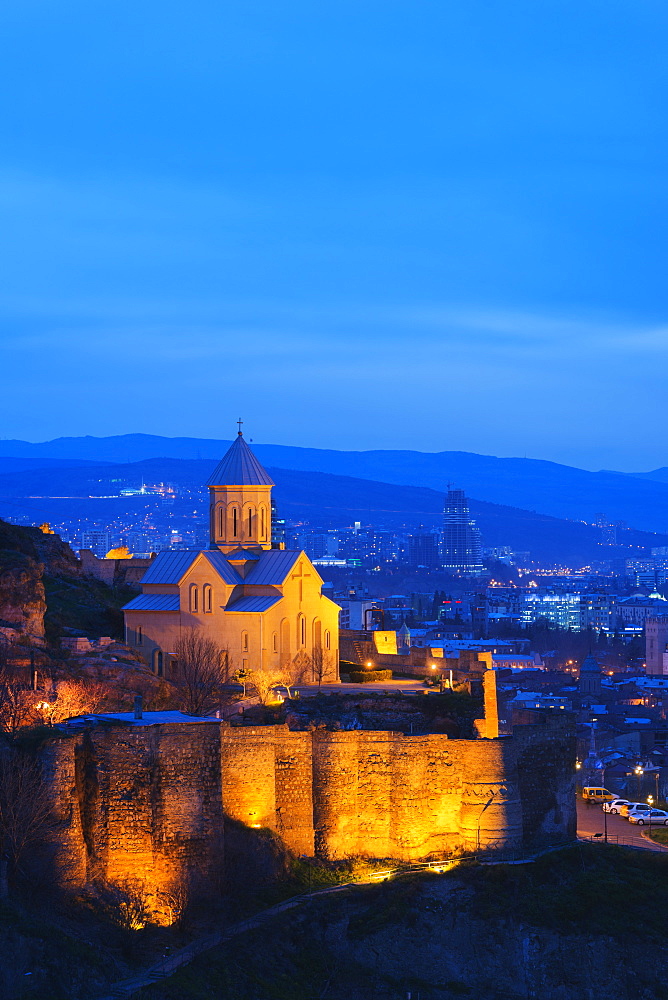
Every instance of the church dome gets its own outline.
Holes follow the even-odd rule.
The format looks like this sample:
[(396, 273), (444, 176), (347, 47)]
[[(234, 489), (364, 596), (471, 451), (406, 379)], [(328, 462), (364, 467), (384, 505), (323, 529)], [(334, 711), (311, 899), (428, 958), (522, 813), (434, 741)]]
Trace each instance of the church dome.
[(207, 482), (207, 486), (271, 486), (275, 485), (273, 481), (251, 450), (243, 438), (240, 430), (238, 435)]
[(601, 670), (599, 663), (592, 654), (589, 654), (583, 662), (580, 668), (580, 674), (585, 673), (593, 673), (600, 674)]

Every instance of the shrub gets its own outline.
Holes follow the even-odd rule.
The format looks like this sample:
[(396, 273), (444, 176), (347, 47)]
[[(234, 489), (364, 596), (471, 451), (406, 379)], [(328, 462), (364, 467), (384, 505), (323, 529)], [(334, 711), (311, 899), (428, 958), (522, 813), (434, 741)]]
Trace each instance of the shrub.
[(355, 683), (380, 682), (388, 681), (392, 679), (392, 671), (388, 669), (384, 670), (358, 670), (349, 672), (350, 682)]

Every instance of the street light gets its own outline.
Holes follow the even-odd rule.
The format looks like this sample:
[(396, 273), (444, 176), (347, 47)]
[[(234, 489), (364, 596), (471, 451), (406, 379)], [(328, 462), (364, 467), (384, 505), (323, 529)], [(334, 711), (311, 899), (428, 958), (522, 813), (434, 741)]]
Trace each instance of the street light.
[(639, 764), (634, 768), (634, 772), (637, 778), (638, 796), (638, 800), (640, 799), (641, 789), (641, 780), (644, 773), (644, 768)]
[(651, 840), (652, 813), (652, 808), (654, 804), (654, 798), (651, 794), (647, 796), (647, 803), (649, 807), (649, 812), (648, 816), (649, 820), (649, 835)]

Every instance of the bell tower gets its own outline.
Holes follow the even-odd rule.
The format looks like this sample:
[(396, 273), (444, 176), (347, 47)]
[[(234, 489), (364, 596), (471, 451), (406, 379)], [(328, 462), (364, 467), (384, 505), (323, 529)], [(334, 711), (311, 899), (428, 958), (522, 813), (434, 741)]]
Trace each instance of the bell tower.
[(210, 499), (210, 548), (217, 548), (226, 554), (242, 547), (252, 551), (271, 549), (271, 489), (274, 484), (243, 438), (240, 419), (237, 437), (207, 482)]

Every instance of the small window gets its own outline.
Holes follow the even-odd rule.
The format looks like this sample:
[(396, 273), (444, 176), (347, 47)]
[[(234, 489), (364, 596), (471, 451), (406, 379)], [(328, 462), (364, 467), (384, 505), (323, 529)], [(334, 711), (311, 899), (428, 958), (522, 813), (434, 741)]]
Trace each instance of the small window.
[(253, 533), (253, 509), (249, 507), (248, 514), (248, 537), (252, 539)]
[(143, 640), (142, 627), (138, 626), (136, 630), (136, 645), (142, 645)]
[(224, 521), (225, 515), (225, 511), (224, 507), (220, 506), (218, 510), (218, 531), (219, 537), (224, 538), (225, 534)]
[(241, 637), (242, 642), (241, 643), (243, 652), (248, 652), (248, 633), (244, 631)]
[(278, 635), (275, 631), (272, 636), (272, 649), (274, 653), (278, 653)]
[(329, 650), (330, 649), (331, 641), (330, 631), (326, 629), (325, 634), (325, 649)]
[(236, 508), (233, 508), (232, 513), (232, 519), (233, 537), (237, 538), (238, 532), (238, 512)]
[(263, 505), (260, 509), (260, 539), (265, 541), (266, 537), (266, 510)]
[(299, 618), (298, 629), (299, 643), (303, 648), (306, 644), (306, 621), (304, 616), (300, 616)]
[(212, 613), (212, 589), (211, 585), (204, 585), (203, 590), (203, 609), (204, 613)]
[(190, 611), (193, 613), (198, 613), (199, 609), (199, 593), (197, 585), (193, 584), (190, 587), (189, 595), (190, 597)]
[(157, 651), (156, 660), (156, 672), (159, 677), (163, 677), (163, 655), (161, 651)]

